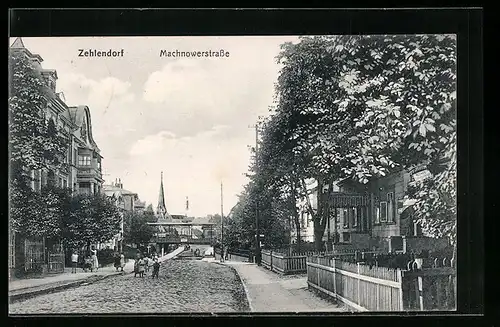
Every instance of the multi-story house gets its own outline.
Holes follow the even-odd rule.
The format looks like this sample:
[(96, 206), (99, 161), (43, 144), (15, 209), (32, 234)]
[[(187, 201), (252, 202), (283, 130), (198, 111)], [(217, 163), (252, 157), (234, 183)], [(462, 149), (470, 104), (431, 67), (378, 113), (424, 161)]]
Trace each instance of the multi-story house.
[[(47, 122), (51, 121), (58, 130), (65, 135), (68, 141), (68, 148), (65, 155), (65, 162), (69, 168), (59, 169), (49, 166), (39, 170), (34, 170), (30, 172), (32, 178), (31, 187), (36, 191), (40, 191), (45, 185), (50, 184), (69, 188), (76, 193), (95, 193), (100, 191), (103, 181), (101, 171), (102, 156), (100, 154), (100, 150), (93, 138), (90, 109), (86, 106), (70, 107), (66, 105), (63, 92), (56, 92), (56, 84), (58, 77), (56, 70), (52, 69), (44, 69), (41, 64), (44, 60), (37, 54), (31, 53), (24, 45), (21, 39), (17, 38), (11, 46), (10, 52), (23, 55), (29, 59), (35, 69), (46, 83), (45, 96), (47, 104), (39, 113)], [(59, 257), (53, 254), (62, 252), (61, 244), (46, 244), (44, 239), (38, 240), (16, 239), (16, 233), (12, 231), (9, 235), (10, 252), (9, 257), (9, 267), (13, 269), (23, 265), (25, 270), (31, 269), (35, 263), (44, 262), (48, 270), (60, 270), (61, 262), (50, 262), (49, 258)]]

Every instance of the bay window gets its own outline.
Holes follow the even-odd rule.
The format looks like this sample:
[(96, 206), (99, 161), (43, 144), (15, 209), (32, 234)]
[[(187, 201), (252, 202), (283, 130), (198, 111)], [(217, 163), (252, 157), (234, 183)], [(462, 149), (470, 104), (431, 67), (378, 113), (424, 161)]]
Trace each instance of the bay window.
[(78, 165), (81, 166), (91, 166), (91, 159), (90, 155), (79, 155), (78, 158)]

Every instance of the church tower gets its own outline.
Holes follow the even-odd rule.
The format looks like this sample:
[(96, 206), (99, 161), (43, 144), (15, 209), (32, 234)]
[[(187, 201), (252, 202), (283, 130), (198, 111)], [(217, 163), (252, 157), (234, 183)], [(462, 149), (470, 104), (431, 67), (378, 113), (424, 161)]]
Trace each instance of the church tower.
[(158, 219), (167, 219), (171, 218), (167, 211), (165, 203), (164, 189), (163, 184), (163, 172), (161, 172), (161, 179), (159, 195), (157, 208), (157, 212), (156, 212)]

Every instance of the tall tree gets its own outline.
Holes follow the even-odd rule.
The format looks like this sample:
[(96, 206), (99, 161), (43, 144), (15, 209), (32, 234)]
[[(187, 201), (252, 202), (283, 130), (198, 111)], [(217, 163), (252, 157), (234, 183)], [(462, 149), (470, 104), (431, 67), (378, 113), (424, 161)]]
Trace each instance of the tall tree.
[(111, 240), (120, 230), (121, 216), (117, 208), (106, 196), (99, 194), (80, 194), (71, 198), (68, 206), (70, 210), (67, 214), (63, 216), (63, 239), (67, 248), (80, 248), (84, 246), (88, 247), (94, 243), (101, 243)]
[[(453, 36), (398, 36), (362, 36), (304, 37), (297, 44), (285, 43), (277, 60), (283, 65), (276, 87), (276, 107), (271, 110), (271, 117), (265, 127), (264, 135), (268, 135), (260, 150), (266, 158), (260, 159), (259, 172), (267, 191), (271, 185), (280, 185), (282, 193), (286, 194), (286, 183), (292, 198), (305, 198), (309, 212), (313, 218), (316, 244), (320, 248), (327, 220), (326, 197), (322, 194), (323, 186), (337, 179), (350, 178), (365, 184), (392, 171), (409, 168), (416, 164), (424, 163), (433, 174), (433, 178), (424, 183), (414, 185), (410, 192), (417, 200), (418, 215), (429, 235), (454, 237), (456, 209), (455, 98), (456, 44)], [(317, 209), (309, 205), (305, 180), (313, 178), (318, 182)]]
[(147, 218), (148, 216), (144, 213), (130, 212), (126, 212), (124, 219), (124, 236), (125, 242), (139, 246), (143, 245), (148, 243), (154, 235), (155, 231), (154, 227), (147, 224)]

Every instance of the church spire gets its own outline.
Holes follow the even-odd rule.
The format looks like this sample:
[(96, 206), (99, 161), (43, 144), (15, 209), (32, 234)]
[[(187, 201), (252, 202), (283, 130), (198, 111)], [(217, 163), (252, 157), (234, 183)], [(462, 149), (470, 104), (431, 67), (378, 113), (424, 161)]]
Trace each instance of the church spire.
[(166, 209), (164, 192), (163, 181), (163, 172), (161, 172), (161, 179), (159, 195), (158, 201), (157, 212), (158, 218), (162, 219), (166, 219), (169, 215)]

